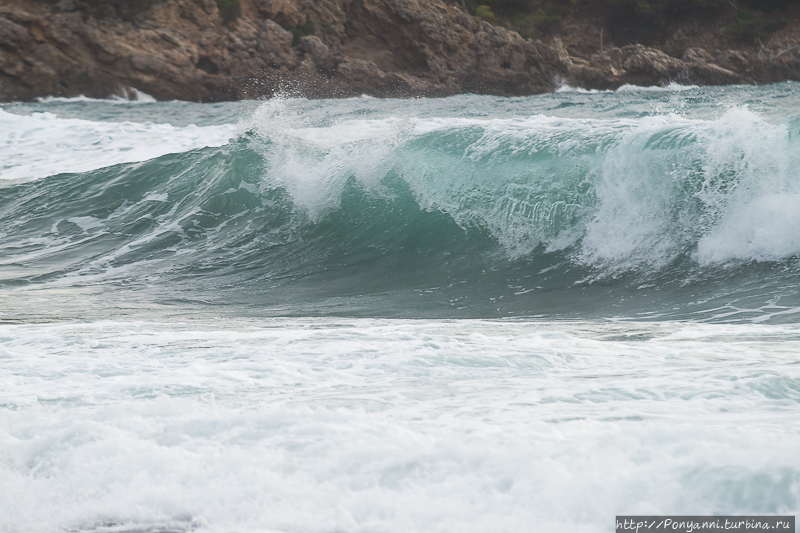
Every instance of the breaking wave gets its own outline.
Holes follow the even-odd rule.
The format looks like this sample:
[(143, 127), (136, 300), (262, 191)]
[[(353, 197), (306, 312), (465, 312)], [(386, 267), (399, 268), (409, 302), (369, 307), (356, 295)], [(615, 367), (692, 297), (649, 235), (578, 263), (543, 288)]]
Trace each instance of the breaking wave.
[(239, 303), (242, 309), (269, 314), (364, 314), (384, 316), (557, 316), (584, 315), (792, 321), (800, 303), (795, 287), (800, 279), (800, 117), (792, 116), (776, 123), (745, 107), (733, 107), (714, 119), (688, 118), (674, 114), (612, 119), (560, 118), (536, 114), (527, 118), (425, 117), (374, 117), (367, 113), (331, 115), (317, 121), (289, 110), (284, 99), (264, 103), (239, 126), (177, 127), (163, 125), (99, 123), (41, 115), (14, 118), (0, 110), (2, 120), (50, 122), (84, 136), (98, 135), (106, 144), (62, 167), (71, 174), (55, 174), (53, 160), (12, 138), (20, 157), (7, 159), (3, 177), (42, 179), (4, 182), (0, 189), (2, 287), (9, 290), (66, 290), (110, 284), (148, 300), (163, 302)]

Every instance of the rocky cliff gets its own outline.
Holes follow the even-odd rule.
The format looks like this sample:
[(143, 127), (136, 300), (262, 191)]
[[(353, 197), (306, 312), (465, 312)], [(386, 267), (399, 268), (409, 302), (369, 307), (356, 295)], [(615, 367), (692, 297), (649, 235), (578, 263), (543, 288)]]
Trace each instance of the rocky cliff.
[(159, 99), (181, 99), (201, 101), (253, 98), (280, 92), (313, 97), (337, 97), (367, 94), (378, 96), (439, 96), (465, 92), (510, 95), (544, 93), (563, 83), (587, 87), (612, 88), (624, 83), (655, 84), (673, 80), (706, 84), (772, 82), (800, 77), (800, 36), (789, 27), (777, 42), (762, 44), (758, 50), (706, 49), (707, 36), (688, 37), (671, 48), (603, 43), (602, 52), (588, 22), (565, 25), (564, 34), (544, 41), (525, 39), (515, 32), (476, 19), (458, 4), (447, 0), (166, 0), (5, 0), (0, 5), (0, 101), (24, 100), (46, 95), (107, 97), (135, 87)]

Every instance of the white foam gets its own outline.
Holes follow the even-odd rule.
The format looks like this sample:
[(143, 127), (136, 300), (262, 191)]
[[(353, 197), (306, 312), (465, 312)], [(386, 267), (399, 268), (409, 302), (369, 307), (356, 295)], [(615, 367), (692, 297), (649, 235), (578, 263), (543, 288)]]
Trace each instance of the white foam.
[[(680, 172), (691, 173), (691, 152), (683, 153), (674, 145), (683, 144), (681, 139), (690, 139), (703, 121), (693, 121), (675, 116), (642, 119), (636, 126), (619, 132), (618, 141), (608, 145), (597, 167), (591, 170), (598, 202), (593, 218), (587, 225), (582, 247), (582, 257), (585, 262), (594, 265), (604, 265), (613, 270), (627, 270), (649, 265), (659, 267), (667, 263), (680, 251), (688, 237), (673, 216), (673, 204), (684, 202), (679, 185), (686, 177)], [(666, 145), (663, 150), (649, 148), (654, 138), (660, 138)]]
[(403, 136), (405, 121), (390, 118), (378, 120), (343, 120), (329, 126), (309, 125), (303, 115), (290, 112), (285, 99), (274, 99), (261, 105), (251, 120), (243, 125), (258, 133), (264, 141), (264, 159), (268, 167), (262, 183), (263, 188), (283, 187), (290, 193), (295, 204), (303, 209), (314, 219), (339, 206), (342, 192), (348, 179), (354, 177), (367, 187), (376, 187), (394, 163), (392, 156)]
[(586, 89), (578, 87), (574, 87), (564, 83), (555, 90), (556, 93), (600, 94), (605, 93), (623, 93), (646, 92), (680, 92), (700, 88), (696, 85), (684, 85), (673, 81), (663, 86), (640, 86), (628, 84), (623, 84), (614, 91), (608, 90)]
[(62, 119), (48, 112), (19, 115), (0, 110), (0, 179), (10, 180), (35, 179), (62, 173), (84, 172), (116, 164), (143, 161), (167, 154), (187, 151), (208, 146), (222, 146), (235, 135), (236, 125), (174, 127), (168, 124), (117, 122), (101, 122), (76, 119)]
[(676, 117), (671, 121), (645, 120), (624, 134), (618, 143), (606, 152), (595, 178), (599, 205), (592, 221), (588, 224), (582, 252), (586, 263), (605, 266), (614, 271), (636, 269), (645, 266), (660, 268), (684, 252), (692, 251), (701, 265), (734, 261), (774, 261), (800, 255), (800, 222), (795, 207), (800, 196), (800, 153), (792, 136), (784, 124), (772, 124), (746, 108), (731, 108), (716, 120), (692, 120)]
[(104, 221), (95, 217), (89, 216), (82, 216), (80, 217), (72, 217), (68, 219), (69, 222), (73, 222), (80, 227), (82, 231), (87, 232), (95, 229), (104, 227)]
[(713, 133), (705, 137), (706, 153), (703, 163), (704, 186), (698, 195), (713, 215), (714, 222), (698, 242), (697, 257), (702, 264), (717, 263), (738, 260), (772, 261), (800, 255), (800, 215), (797, 208), (800, 197), (800, 151), (797, 146), (797, 140), (784, 124), (771, 125), (746, 108), (729, 109), (715, 127)]
[[(465, 531), (607, 531), (615, 514), (795, 514), (800, 508), (800, 464), (796, 451), (797, 364), (800, 332), (796, 326), (700, 326), (669, 324), (539, 324), (483, 321), (407, 321), (283, 319), (235, 329), (201, 326), (107, 323), (0, 327), (0, 530), (43, 533), (89, 529), (115, 522), (120, 530), (148, 527), (200, 531)], [(651, 341), (624, 341), (626, 337), (651, 337)]]
[(755, 195), (730, 208), (724, 219), (698, 242), (697, 255), (701, 264), (722, 263), (734, 260), (777, 261), (800, 254), (800, 192), (794, 193)]
[(578, 87), (574, 87), (566, 83), (564, 83), (554, 90), (557, 93), (568, 93), (591, 94), (598, 94), (606, 92), (613, 92), (608, 90), (586, 89)]
[(680, 92), (700, 88), (696, 85), (684, 85), (673, 81), (663, 86), (639, 86), (628, 84), (624, 84), (615, 91), (619, 93), (648, 91), (651, 92)]
[(80, 95), (76, 97), (57, 97), (51, 96), (36, 98), (39, 103), (64, 103), (89, 102), (100, 103), (123, 104), (148, 104), (158, 102), (155, 98), (148, 94), (134, 88), (123, 88), (124, 96), (112, 95), (105, 99), (91, 98), (84, 95)]

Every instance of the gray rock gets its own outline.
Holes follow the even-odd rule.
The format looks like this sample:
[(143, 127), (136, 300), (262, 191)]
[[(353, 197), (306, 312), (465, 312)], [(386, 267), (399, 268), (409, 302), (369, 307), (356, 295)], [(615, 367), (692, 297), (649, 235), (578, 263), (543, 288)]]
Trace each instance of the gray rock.
[[(521, 95), (550, 91), (558, 79), (589, 88), (614, 88), (624, 83), (651, 85), (674, 79), (691, 79), (704, 84), (800, 79), (800, 51), (789, 48), (762, 55), (733, 50), (685, 49), (681, 60), (655, 48), (634, 45), (621, 48), (610, 46), (602, 53), (583, 58), (574, 57), (557, 36), (546, 42), (529, 40), (510, 30), (477, 20), (453, 0), (252, 0), (244, 4), (238, 20), (223, 20), (215, 0), (161, 0), (123, 17), (105, 13), (96, 3), (74, 0), (8, 0), (0, 6), (0, 101), (55, 95), (107, 96), (123, 86), (134, 87), (161, 99), (216, 100), (259, 97), (278, 90), (311, 97), (350, 96), (364, 93), (379, 96), (440, 96), (464, 92)], [(298, 42), (288, 27), (302, 35)], [(688, 42), (669, 49), (682, 51)], [(582, 48), (596, 50), (595, 43)]]

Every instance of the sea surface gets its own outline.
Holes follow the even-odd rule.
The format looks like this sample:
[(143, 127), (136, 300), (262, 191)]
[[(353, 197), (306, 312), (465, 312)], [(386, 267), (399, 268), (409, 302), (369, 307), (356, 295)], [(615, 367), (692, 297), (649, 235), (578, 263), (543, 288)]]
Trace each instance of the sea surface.
[(440, 99), (275, 99), (229, 103), (158, 102), (139, 92), (137, 100), (72, 98), (0, 105), (0, 533), (379, 533), (612, 532), (615, 515), (800, 515), (800, 83), (758, 87), (623, 87), (611, 93), (563, 87), (556, 93), (520, 98), (466, 95)]

